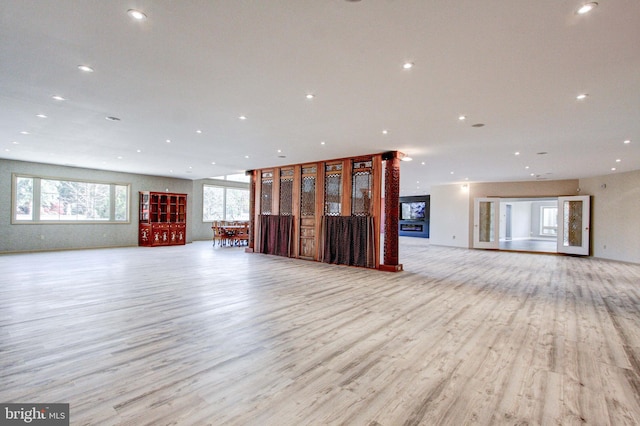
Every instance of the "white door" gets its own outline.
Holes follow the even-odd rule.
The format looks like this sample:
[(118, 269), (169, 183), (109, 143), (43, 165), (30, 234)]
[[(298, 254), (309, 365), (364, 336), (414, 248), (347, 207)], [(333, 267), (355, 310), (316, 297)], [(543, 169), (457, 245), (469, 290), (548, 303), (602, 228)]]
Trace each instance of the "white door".
[(474, 201), (474, 248), (491, 249), (499, 249), (499, 198), (476, 198)]
[(568, 197), (558, 197), (558, 232), (557, 249), (558, 253), (585, 255), (589, 256), (590, 246), (590, 196), (570, 196)]

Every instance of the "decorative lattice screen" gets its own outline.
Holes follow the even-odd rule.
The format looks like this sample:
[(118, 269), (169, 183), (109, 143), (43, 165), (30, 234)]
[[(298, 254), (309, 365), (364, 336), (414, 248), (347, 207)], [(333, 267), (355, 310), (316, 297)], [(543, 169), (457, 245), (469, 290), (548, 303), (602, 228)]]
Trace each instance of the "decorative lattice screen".
[(273, 197), (272, 193), (273, 185), (273, 171), (263, 171), (261, 178), (262, 182), (261, 189), (261, 201), (260, 210), (261, 214), (266, 215), (272, 214)]
[(292, 216), (293, 200), (293, 185), (294, 169), (282, 169), (280, 179), (280, 196), (279, 201), (280, 211), (280, 215), (285, 216)]
[(367, 216), (371, 215), (372, 174), (372, 160), (369, 159), (364, 161), (353, 161), (352, 178), (352, 209), (351, 214), (354, 216)]

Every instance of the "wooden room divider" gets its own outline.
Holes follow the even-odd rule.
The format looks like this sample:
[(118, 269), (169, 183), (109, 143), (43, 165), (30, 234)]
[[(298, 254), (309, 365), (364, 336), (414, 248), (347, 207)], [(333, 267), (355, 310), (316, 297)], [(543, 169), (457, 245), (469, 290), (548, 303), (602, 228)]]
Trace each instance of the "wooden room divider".
[[(254, 170), (247, 172), (251, 177), (250, 194), (250, 239), (248, 251), (289, 257), (392, 271), (402, 270), (402, 265), (398, 263), (399, 180), (400, 176), (399, 159), (404, 155), (396, 151), (384, 153)], [(381, 218), (384, 217), (384, 262), (380, 263), (381, 232)]]

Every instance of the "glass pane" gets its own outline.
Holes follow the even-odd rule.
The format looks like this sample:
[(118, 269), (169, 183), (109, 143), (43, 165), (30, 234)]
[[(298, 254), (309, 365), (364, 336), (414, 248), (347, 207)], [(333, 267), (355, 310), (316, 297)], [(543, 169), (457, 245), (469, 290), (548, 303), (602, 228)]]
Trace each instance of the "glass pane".
[(41, 179), (41, 195), (40, 218), (46, 221), (80, 221), (109, 220), (110, 194), (110, 185), (70, 181), (49, 180)]
[(542, 221), (540, 233), (543, 235), (557, 235), (557, 207), (541, 207), (542, 212), (541, 217), (542, 217)]
[(206, 185), (203, 188), (203, 221), (224, 220), (224, 188)]
[(566, 247), (582, 247), (582, 221), (583, 202), (579, 200), (576, 201), (564, 201), (563, 212), (564, 227), (563, 244)]
[(249, 220), (249, 197), (250, 195), (249, 190), (228, 188), (226, 190), (226, 213), (225, 220)]
[(273, 183), (273, 179), (262, 179), (261, 196), (261, 214), (266, 215), (270, 215), (272, 212), (272, 197)]
[(293, 179), (286, 178), (288, 179), (281, 179), (280, 184), (280, 215), (288, 216), (292, 215), (292, 208), (293, 202), (292, 198), (293, 184)]
[(128, 187), (121, 185), (115, 185), (115, 221), (128, 221), (128, 208), (127, 210), (128, 202), (127, 204), (128, 196)]
[(341, 174), (327, 174), (325, 181), (325, 214), (329, 216), (339, 216), (341, 212)]
[(302, 178), (301, 199), (301, 216), (315, 216), (315, 190), (316, 180), (315, 176), (306, 176)]
[(366, 172), (358, 172), (353, 175), (352, 182), (352, 215), (357, 216), (366, 216), (370, 215), (371, 203), (372, 174), (367, 170)]
[(33, 220), (33, 178), (16, 177), (16, 183), (15, 220)]
[(479, 204), (479, 242), (494, 242), (494, 223), (493, 219), (494, 215), (494, 202), (484, 202), (480, 201)]

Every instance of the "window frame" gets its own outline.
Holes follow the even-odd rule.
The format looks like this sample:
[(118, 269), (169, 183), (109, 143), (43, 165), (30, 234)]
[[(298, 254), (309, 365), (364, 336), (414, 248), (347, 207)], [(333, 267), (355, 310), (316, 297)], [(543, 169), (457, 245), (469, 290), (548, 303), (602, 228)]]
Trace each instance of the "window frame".
[[(246, 191), (249, 197), (251, 196), (249, 185), (238, 182), (234, 182), (230, 184), (233, 181), (226, 181), (218, 180), (220, 181), (210, 183), (206, 182), (202, 184), (202, 213), (201, 215), (202, 223), (210, 223), (217, 220), (225, 221), (230, 220), (241, 220), (239, 219), (227, 219), (227, 189)], [(204, 200), (205, 198), (204, 193), (206, 187), (222, 188), (223, 192), (223, 199), (222, 203), (223, 219), (215, 219), (205, 218), (205, 205)], [(251, 215), (249, 210), (249, 220)]]
[[(547, 237), (557, 237), (558, 233), (557, 217), (558, 211), (558, 206), (540, 206), (540, 222), (539, 235)], [(549, 210), (556, 209), (556, 226), (551, 226), (545, 225), (545, 210)], [(548, 230), (552, 232), (544, 232)]]
[[(39, 225), (84, 224), (131, 224), (132, 207), (132, 192), (130, 183), (93, 180), (52, 176), (35, 175), (22, 173), (12, 173), (11, 214), (11, 225)], [(42, 201), (41, 184), (41, 180), (46, 180), (66, 182), (74, 182), (86, 184), (90, 184), (109, 185), (109, 218), (105, 220), (74, 220), (70, 219), (58, 220), (44, 220), (40, 218), (40, 214)], [(19, 178), (32, 179), (32, 215), (31, 219), (18, 219), (16, 216), (17, 204), (17, 182)], [(116, 220), (117, 215), (116, 200), (117, 187), (122, 187), (126, 188), (126, 212), (124, 220)]]

